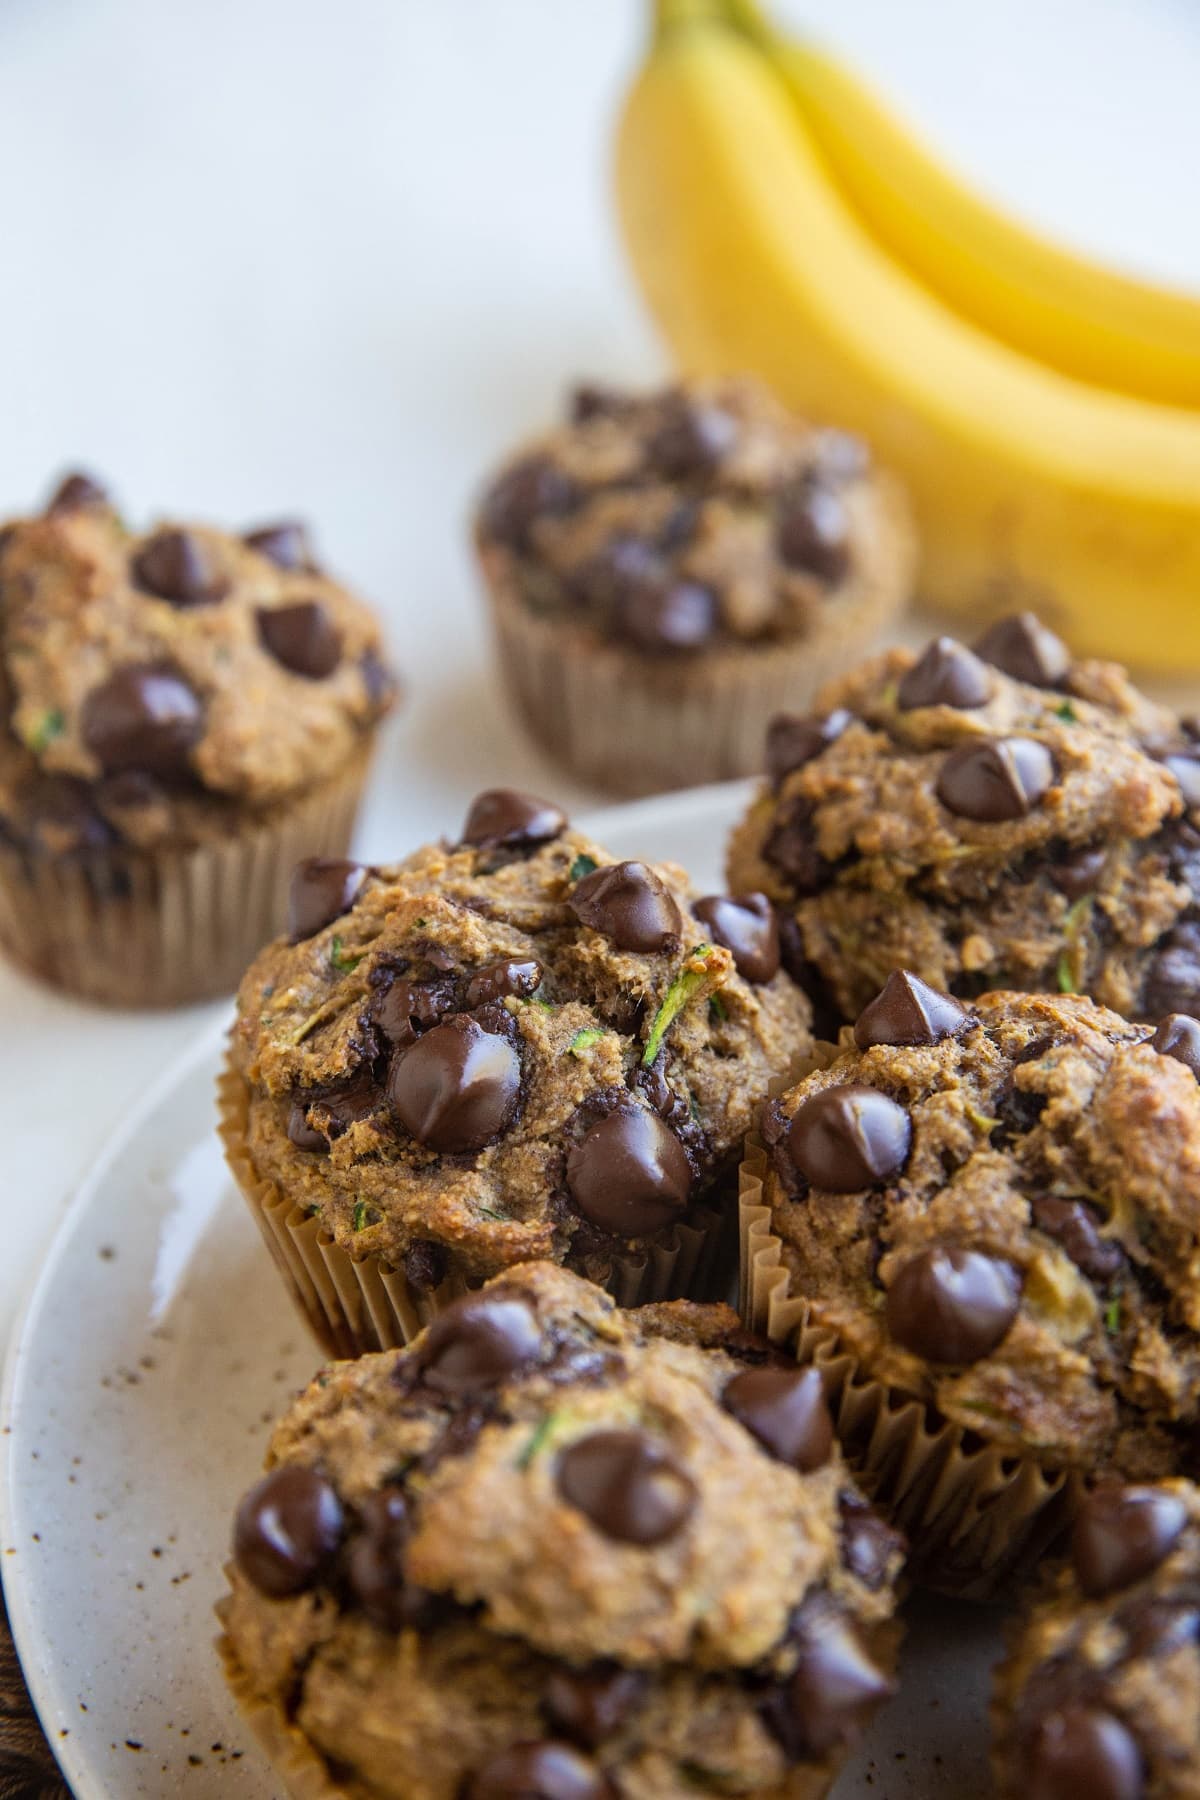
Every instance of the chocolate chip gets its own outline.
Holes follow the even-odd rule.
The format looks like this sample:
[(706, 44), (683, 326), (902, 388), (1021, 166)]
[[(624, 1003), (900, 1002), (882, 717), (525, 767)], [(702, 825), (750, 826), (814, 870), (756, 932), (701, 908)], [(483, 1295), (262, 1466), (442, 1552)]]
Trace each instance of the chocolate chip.
[(1081, 847), (1069, 854), (1049, 869), (1049, 880), (1069, 900), (1074, 900), (1094, 891), (1099, 883), (1107, 861), (1107, 852), (1102, 846)]
[(964, 710), (970, 710), (983, 706), (991, 696), (992, 680), (984, 664), (971, 651), (951, 637), (941, 636), (932, 641), (899, 682), (897, 698), (900, 711), (941, 705)]
[(706, 926), (713, 941), (731, 952), (738, 972), (746, 981), (757, 984), (769, 982), (779, 970), (781, 957), (778, 925), (771, 902), (760, 892), (734, 896), (710, 896), (697, 901), (692, 908), (694, 916)]
[(1172, 753), (1164, 758), (1164, 765), (1178, 783), (1185, 808), (1191, 810), (1200, 806), (1200, 757)]
[(548, 1741), (518, 1745), (497, 1755), (465, 1782), (461, 1800), (617, 1800), (616, 1792), (600, 1768), (568, 1744)]
[(248, 547), (265, 557), (278, 567), (289, 572), (316, 573), (318, 568), (312, 553), (305, 525), (298, 521), (285, 520), (259, 527), (244, 534), (243, 541)]
[(22, 785), (22, 814), (30, 838), (53, 854), (84, 853), (109, 849), (117, 835), (96, 809), (97, 801), (103, 802), (110, 797), (92, 784), (68, 776), (40, 773)]
[(640, 1429), (600, 1430), (572, 1442), (559, 1457), (556, 1480), (561, 1499), (580, 1512), (606, 1537), (647, 1547), (673, 1537), (687, 1521), (696, 1506), (697, 1492), (693, 1482), (666, 1445)]
[(1049, 1196), (1039, 1196), (1033, 1200), (1031, 1210), (1035, 1225), (1058, 1243), (1070, 1259), (1088, 1279), (1102, 1286), (1110, 1282), (1123, 1266), (1125, 1259), (1119, 1244), (1100, 1235), (1098, 1216), (1086, 1202)]
[(452, 1009), (452, 985), (445, 981), (415, 981), (398, 977), (393, 980), (375, 1003), (373, 1017), (386, 1038), (394, 1046), (411, 1044), (422, 1030), (437, 1023), (444, 1014)]
[(411, 1046), (397, 1051), (388, 1077), (388, 1095), (401, 1123), (418, 1143), (440, 1154), (462, 1154), (478, 1151), (508, 1125), (516, 1110), (520, 1094), (521, 1064), (517, 1051), (507, 1037), (485, 1030), (467, 1014), (456, 1014), (431, 1029)]
[(359, 666), (364, 688), (369, 705), (376, 710), (382, 710), (391, 703), (398, 690), (398, 682), (376, 651), (369, 647), (361, 656)]
[(1066, 1707), (1041, 1720), (1031, 1735), (1021, 1790), (1024, 1800), (1141, 1800), (1145, 1792), (1142, 1758), (1127, 1727), (1110, 1713), (1079, 1704)]
[(592, 1750), (598, 1747), (617, 1732), (640, 1703), (648, 1687), (648, 1676), (642, 1671), (623, 1668), (614, 1664), (600, 1664), (584, 1670), (561, 1667), (551, 1672), (544, 1692), (543, 1703), (549, 1722), (567, 1737)]
[(1022, 1282), (1017, 1270), (1007, 1261), (969, 1250), (932, 1246), (917, 1253), (897, 1271), (887, 1292), (886, 1314), (889, 1333), (898, 1344), (929, 1361), (948, 1364), (970, 1364), (994, 1351), (1006, 1336), (1018, 1312)]
[(131, 571), (135, 584), (144, 591), (183, 607), (215, 603), (226, 595), (230, 586), (229, 578), (220, 567), (209, 545), (193, 532), (168, 527), (157, 532), (146, 540), (132, 558)]
[(461, 844), (485, 850), (520, 850), (531, 849), (554, 840), (567, 828), (567, 818), (560, 808), (545, 800), (512, 789), (494, 789), (481, 792), (471, 804), (461, 837)]
[(288, 902), (288, 929), (291, 942), (296, 943), (314, 935), (353, 907), (367, 876), (367, 868), (356, 862), (342, 859), (308, 858), (298, 864), (291, 877)]
[(613, 1235), (628, 1238), (649, 1236), (671, 1224), (686, 1210), (692, 1181), (691, 1167), (680, 1141), (655, 1114), (644, 1108), (624, 1107), (601, 1120), (568, 1155), (567, 1184), (576, 1210), (593, 1225)]
[(1037, 741), (1019, 736), (964, 745), (947, 755), (936, 783), (936, 795), (951, 813), (980, 822), (1000, 822), (1018, 819), (1029, 813), (1055, 781), (1055, 767), (1049, 751)]
[(816, 833), (812, 825), (812, 803), (802, 795), (796, 795), (781, 806), (763, 848), (764, 859), (784, 877), (800, 897), (815, 894), (827, 884), (832, 869), (819, 851)]
[(327, 678), (340, 664), (342, 642), (340, 633), (323, 603), (317, 600), (304, 600), (270, 608), (260, 608), (255, 612), (259, 638), (269, 654), (290, 672), (312, 680)]
[(903, 1554), (906, 1546), (902, 1534), (888, 1525), (860, 1495), (844, 1490), (839, 1497), (842, 1561), (847, 1570), (870, 1591), (877, 1591), (883, 1587), (894, 1559)]
[(1084, 1501), (1073, 1525), (1070, 1554), (1081, 1588), (1089, 1598), (1099, 1598), (1131, 1585), (1157, 1569), (1173, 1548), (1188, 1522), (1188, 1508), (1178, 1495), (1150, 1486), (1110, 1486), (1097, 1487)]
[(532, 455), (518, 462), (502, 473), (485, 498), (480, 521), (485, 532), (497, 541), (519, 551), (529, 549), (533, 527), (541, 518), (565, 515), (575, 503), (576, 489), (569, 477), (544, 455)]
[(619, 596), (613, 625), (619, 635), (648, 653), (697, 651), (711, 640), (720, 622), (716, 598), (709, 588), (698, 583), (663, 572), (651, 578), (627, 584)]
[(99, 761), (106, 774), (137, 768), (167, 779), (180, 778), (190, 773), (190, 753), (204, 731), (204, 714), (200, 699), (182, 676), (168, 664), (146, 664), (121, 667), (85, 697), (81, 713), (81, 733), (86, 747)]
[(841, 735), (852, 722), (854, 715), (845, 709), (836, 709), (827, 715), (808, 717), (786, 714), (778, 715), (769, 722), (766, 740), (766, 770), (771, 783), (778, 789), (788, 774), (812, 761)]
[(471, 977), (466, 988), (464, 1005), (467, 1010), (474, 1010), (507, 996), (528, 997), (534, 993), (543, 979), (543, 969), (536, 960), (511, 958), (494, 962), (476, 971)]
[(595, 418), (617, 416), (627, 408), (629, 402), (623, 393), (596, 383), (578, 383), (570, 394), (568, 406), (568, 418), (573, 425), (585, 423)]
[(1153, 957), (1146, 974), (1142, 1012), (1147, 1019), (1154, 1021), (1174, 1012), (1200, 1017), (1200, 934), (1189, 923), (1175, 929)]
[(341, 1136), (354, 1124), (370, 1116), (383, 1106), (384, 1096), (369, 1066), (341, 1085), (327, 1089), (310, 1103), (310, 1111), (316, 1111), (318, 1126), (331, 1140)]
[(1200, 1613), (1195, 1606), (1184, 1602), (1158, 1601), (1137, 1601), (1128, 1613), (1122, 1612), (1121, 1620), (1126, 1632), (1127, 1653), (1130, 1659), (1165, 1656), (1200, 1640)]
[(974, 646), (976, 655), (1016, 680), (1044, 688), (1058, 687), (1069, 670), (1072, 660), (1068, 646), (1028, 611), (1000, 619), (984, 633)]
[(348, 1581), (353, 1594), (367, 1617), (382, 1630), (395, 1632), (421, 1625), (428, 1612), (431, 1596), (407, 1583), (404, 1570), (404, 1555), (410, 1531), (409, 1511), (402, 1488), (393, 1485), (367, 1497), (359, 1505), (359, 1530), (350, 1546), (347, 1562)]
[(894, 1685), (872, 1661), (856, 1629), (831, 1611), (814, 1617), (802, 1627), (797, 1664), (791, 1679), (769, 1698), (765, 1718), (792, 1761), (816, 1760), (859, 1735), (880, 1703), (894, 1691)]
[(408, 1248), (404, 1256), (404, 1273), (409, 1286), (421, 1293), (432, 1293), (446, 1280), (449, 1264), (449, 1254), (445, 1246), (435, 1241), (417, 1238)]
[(92, 508), (107, 508), (110, 503), (109, 495), (103, 486), (86, 472), (75, 471), (69, 474), (61, 481), (48, 502), (45, 510), (48, 515)]
[(786, 1146), (793, 1164), (814, 1187), (837, 1193), (853, 1192), (889, 1181), (902, 1171), (911, 1146), (912, 1126), (906, 1109), (870, 1085), (852, 1083), (822, 1089), (803, 1102), (795, 1112), (787, 1129)]
[(766, 1368), (747, 1370), (734, 1377), (722, 1391), (722, 1406), (738, 1420), (774, 1458), (807, 1473), (820, 1467), (828, 1460), (833, 1444), (833, 1424), (825, 1398), (823, 1379), (815, 1368)]
[(618, 950), (647, 953), (679, 948), (683, 921), (675, 900), (653, 868), (640, 861), (626, 861), (597, 868), (577, 882), (568, 902), (580, 922), (608, 938)]
[(333, 1485), (315, 1469), (295, 1464), (285, 1464), (272, 1471), (243, 1498), (236, 1515), (233, 1546), (235, 1559), (242, 1573), (261, 1592), (273, 1598), (283, 1598), (313, 1586), (336, 1552), (344, 1525), (343, 1509)]
[(972, 1022), (972, 1015), (950, 995), (927, 984), (909, 970), (894, 970), (882, 990), (863, 1010), (854, 1027), (855, 1042), (862, 1051), (876, 1045), (897, 1046), (931, 1046), (966, 1030)]
[(846, 503), (837, 489), (818, 480), (807, 480), (787, 494), (781, 502), (777, 524), (776, 541), (779, 554), (785, 564), (813, 575), (829, 586), (840, 584), (849, 572), (851, 560), (850, 519)]
[(306, 1100), (298, 1098), (291, 1103), (286, 1130), (289, 1141), (299, 1149), (320, 1154), (328, 1153), (329, 1141), (325, 1134), (309, 1123), (309, 1108), (312, 1103), (311, 1097)]
[(1155, 1050), (1184, 1064), (1200, 1080), (1200, 1020), (1184, 1013), (1171, 1013), (1161, 1020), (1150, 1042)]
[(418, 1351), (418, 1364), (424, 1385), (440, 1393), (457, 1396), (497, 1387), (538, 1358), (543, 1341), (536, 1317), (524, 1300), (492, 1290), (466, 1296), (443, 1310), (428, 1327)]
[(664, 401), (660, 423), (653, 433), (646, 447), (647, 459), (657, 472), (670, 480), (709, 475), (717, 470), (739, 436), (737, 421), (721, 407), (676, 393)]

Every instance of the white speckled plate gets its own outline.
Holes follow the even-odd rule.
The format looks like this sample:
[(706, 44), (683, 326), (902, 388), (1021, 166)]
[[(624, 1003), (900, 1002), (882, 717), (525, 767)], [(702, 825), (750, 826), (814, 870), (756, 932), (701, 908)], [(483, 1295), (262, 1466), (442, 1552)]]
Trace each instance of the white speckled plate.
[[(227, 1698), (211, 1647), (230, 1519), (238, 1495), (257, 1475), (268, 1425), (320, 1361), (269, 1268), (256, 1230), (226, 1178), (213, 1129), (213, 1087), (222, 1048), (220, 1032), (208, 1034), (126, 1120), (74, 1203), (50, 1252), (10, 1351), (3, 1405), (4, 1480), (0, 1485), (4, 1585), (16, 1638), (42, 1723), (79, 1800), (185, 1795), (194, 1800), (264, 1800), (280, 1791)], [(838, 1800), (949, 1800), (986, 1789), (985, 1681), (999, 1641), (993, 1614), (923, 1601), (913, 1609), (902, 1693), (881, 1717), (837, 1789)], [(588, 823), (614, 852), (682, 861), (704, 889), (721, 886), (721, 845), (747, 794), (739, 784), (658, 799), (607, 813)], [(37, 1196), (8, 1192), (7, 1206), (37, 1205)]]

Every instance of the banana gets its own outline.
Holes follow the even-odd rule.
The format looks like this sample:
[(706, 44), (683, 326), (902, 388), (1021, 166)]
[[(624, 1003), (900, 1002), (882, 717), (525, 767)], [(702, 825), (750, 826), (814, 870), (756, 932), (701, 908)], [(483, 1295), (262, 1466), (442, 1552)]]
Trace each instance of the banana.
[(1046, 241), (993, 207), (953, 177), (886, 107), (882, 100), (839, 62), (812, 43), (789, 41), (771, 28), (754, 0), (728, 0), (729, 15), (774, 61), (838, 187), (878, 243), (949, 306), (1011, 346), (1073, 377), (1161, 403), (1193, 408), (1200, 406), (1200, 300), (1124, 277)]
[(660, 0), (660, 29), (621, 114), (616, 143), (617, 200), (626, 244), (647, 301), (686, 372), (756, 372), (799, 412), (860, 431), (908, 481), (924, 539), (921, 592), (936, 605), (978, 617), (1028, 605), (1067, 632), (1077, 649), (1162, 669), (1200, 665), (1200, 416), (1089, 387), (1022, 356), (947, 308), (884, 253), (843, 201), (779, 77), (758, 49), (697, 0)]

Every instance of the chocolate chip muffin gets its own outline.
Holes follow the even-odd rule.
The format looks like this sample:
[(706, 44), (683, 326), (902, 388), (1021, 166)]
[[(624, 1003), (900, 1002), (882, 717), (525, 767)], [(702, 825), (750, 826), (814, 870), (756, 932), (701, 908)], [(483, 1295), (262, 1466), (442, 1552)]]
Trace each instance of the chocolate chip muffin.
[(872, 467), (864, 445), (841, 433), (814, 430), (786, 414), (765, 388), (743, 379), (696, 382), (641, 397), (592, 387), (576, 391), (567, 422), (524, 448), (503, 468), (482, 499), (475, 533), (509, 690), (533, 735), (577, 775), (631, 795), (757, 772), (761, 767), (761, 720), (782, 707), (807, 706), (821, 680), (848, 667), (906, 601), (914, 575), (914, 541), (906, 507), (894, 480)]
[(1070, 1557), (1024, 1614), (996, 1677), (994, 1758), (999, 1794), (1006, 1800), (1194, 1800), (1200, 1790), (1200, 1493), (1188, 1482), (1175, 1480), (1152, 1486), (1104, 1485), (1089, 1496), (1074, 1525)]
[(761, 1139), (743, 1169), (743, 1265), (746, 1319), (828, 1373), (842, 1441), (868, 1487), (911, 1538), (914, 1566), (932, 1585), (984, 1594), (1033, 1557), (1064, 1523), (1087, 1473), (1153, 1481), (1194, 1463), (1200, 1394), (1200, 1024), (1175, 1015), (1152, 1032), (1078, 997), (990, 993), (968, 1006), (898, 971), (843, 1038), (839, 1055), (765, 1108)]
[(545, 800), (494, 789), (474, 801), (458, 844), (427, 847), (388, 869), (325, 861), (300, 865), (292, 887), (291, 933), (262, 952), (243, 981), (222, 1099), (223, 1135), (235, 1173), (307, 1316), (329, 1347), (345, 1354), (402, 1341), (453, 1296), (516, 1263), (550, 1256), (610, 1286), (622, 1301), (730, 1291), (735, 1277), (735, 1175), (743, 1139), (769, 1086), (811, 1050), (808, 1001), (780, 970), (774, 915), (762, 896), (695, 898), (681, 868), (612, 859)]
[(102, 487), (78, 474), (64, 480), (43, 513), (0, 530), (0, 944), (20, 967), (82, 996), (116, 1004), (166, 1005), (232, 991), (252, 954), (281, 926), (291, 868), (302, 854), (340, 855), (348, 845), (376, 726), (393, 697), (376, 623), (366, 608), (317, 567), (302, 526), (280, 522), (236, 537), (208, 527), (167, 525), (140, 536), (127, 529)]
[(788, 963), (836, 1017), (852, 1019), (896, 966), (963, 997), (1000, 987), (1084, 993), (1130, 1017), (1154, 1021), (1171, 1011), (1200, 1012), (1200, 745), (1192, 725), (1141, 696), (1115, 664), (1073, 660), (1068, 649), (1029, 613), (996, 624), (972, 649), (939, 637), (920, 655), (895, 649), (826, 689), (813, 716), (776, 718), (767, 736), (769, 778), (732, 840), (730, 881), (766, 891), (784, 912)]
[(798, 1800), (824, 1794), (847, 1746), (891, 1687), (899, 1540), (867, 1507), (840, 1461), (818, 1375), (778, 1360), (724, 1308), (668, 1305), (628, 1314), (592, 1284), (545, 1262), (512, 1270), (444, 1312), (412, 1346), (326, 1368), (273, 1432), (266, 1476), (238, 1507), (221, 1648), (233, 1690), (292, 1792), (368, 1800), (689, 1800), (698, 1792)]

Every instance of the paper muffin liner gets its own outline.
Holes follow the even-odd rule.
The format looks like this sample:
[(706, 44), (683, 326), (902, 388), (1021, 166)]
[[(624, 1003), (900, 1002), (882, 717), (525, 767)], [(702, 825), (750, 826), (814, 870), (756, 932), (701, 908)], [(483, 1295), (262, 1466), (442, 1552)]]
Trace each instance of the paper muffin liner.
[(902, 554), (890, 579), (865, 578), (860, 592), (830, 603), (827, 614), (803, 637), (768, 645), (721, 645), (694, 655), (654, 656), (605, 640), (571, 620), (535, 614), (519, 593), (508, 554), (483, 545), (481, 558), (501, 663), (510, 695), (534, 738), (579, 779), (629, 797), (760, 773), (766, 724), (777, 711), (806, 711), (823, 683), (850, 670), (907, 599), (909, 558)]
[(69, 857), (40, 856), (0, 842), (0, 947), (18, 967), (76, 996), (114, 1006), (169, 1007), (233, 992), (254, 955), (282, 928), (292, 868), (305, 856), (343, 856), (349, 845), (372, 750), (368, 741), (331, 777), (256, 823), (198, 847), (143, 850), (115, 848)]
[[(247, 1146), (249, 1087), (228, 1056), (217, 1087), (219, 1129), (227, 1162), (300, 1313), (329, 1355), (346, 1358), (407, 1343), (469, 1287), (503, 1272), (503, 1264), (469, 1282), (454, 1272), (435, 1290), (420, 1290), (378, 1252), (354, 1259), (320, 1224), (271, 1180), (260, 1176)], [(736, 1217), (732, 1203), (722, 1209), (697, 1208), (688, 1223), (678, 1225), (669, 1244), (617, 1259), (604, 1286), (624, 1308), (672, 1298), (725, 1298), (734, 1280), (737, 1238)]]
[(868, 1494), (909, 1539), (911, 1574), (924, 1585), (964, 1598), (987, 1599), (1026, 1577), (1069, 1522), (1083, 1493), (1083, 1478), (1075, 1472), (1043, 1468), (1034, 1458), (980, 1443), (978, 1434), (956, 1425), (911, 1393), (874, 1379), (821, 1314), (819, 1300), (795, 1293), (764, 1190), (771, 1167), (762, 1143), (751, 1134), (739, 1175), (740, 1309), (744, 1323), (822, 1372), (837, 1434), (849, 1462)]

